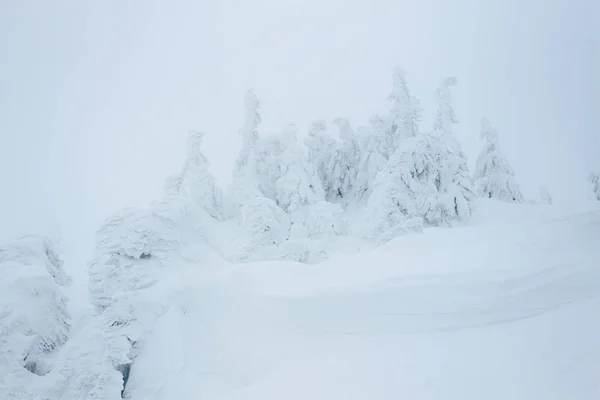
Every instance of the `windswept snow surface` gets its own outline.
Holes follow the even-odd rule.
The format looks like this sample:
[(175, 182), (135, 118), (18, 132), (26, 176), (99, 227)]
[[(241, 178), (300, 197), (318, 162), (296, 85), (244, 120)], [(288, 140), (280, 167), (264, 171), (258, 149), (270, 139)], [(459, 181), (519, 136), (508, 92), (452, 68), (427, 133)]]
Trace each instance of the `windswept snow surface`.
[(234, 265), (174, 265), (163, 296), (170, 302), (134, 362), (124, 396), (134, 400), (201, 399), (287, 400), (300, 399), (448, 399), (465, 400), (600, 399), (600, 208), (515, 205), (482, 200), (478, 205), (472, 226), (449, 229), (427, 229), (425, 233), (400, 237), (377, 249), (341, 256), (314, 266), (289, 262), (271, 262)]

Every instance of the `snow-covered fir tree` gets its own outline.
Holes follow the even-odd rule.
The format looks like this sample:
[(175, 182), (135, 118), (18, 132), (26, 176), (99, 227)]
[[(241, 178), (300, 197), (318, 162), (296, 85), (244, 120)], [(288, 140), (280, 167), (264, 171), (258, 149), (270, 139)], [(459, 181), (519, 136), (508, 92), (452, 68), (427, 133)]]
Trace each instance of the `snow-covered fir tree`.
[(327, 133), (327, 125), (325, 121), (314, 121), (309, 129), (308, 136), (305, 140), (305, 144), (308, 150), (308, 159), (315, 169), (320, 180), (324, 191), (325, 199), (331, 202), (336, 202), (342, 197), (340, 175), (340, 161), (342, 157), (341, 144)]
[(240, 152), (235, 162), (233, 173), (234, 178), (246, 175), (252, 176), (252, 172), (249, 163), (250, 156), (259, 139), (258, 126), (262, 120), (259, 112), (260, 104), (253, 90), (251, 88), (246, 94), (244, 102), (245, 108), (244, 123), (240, 132), (243, 140)]
[(276, 201), (277, 197), (277, 182), (281, 175), (281, 155), (283, 151), (283, 145), (280, 138), (275, 136), (267, 136), (259, 139), (250, 156), (250, 163), (254, 178), (255, 185), (263, 196)]
[(499, 140), (497, 131), (491, 125), (488, 120), (484, 118), (481, 124), (481, 129), (480, 138), (485, 140), (484, 146), (476, 162), (476, 166), (474, 176), (477, 192), (480, 197), (491, 198), (509, 202), (523, 203), (524, 198), (515, 179), (515, 175), (508, 161), (499, 148)]
[(70, 317), (67, 310), (67, 299), (63, 293), (63, 288), (72, 282), (63, 269), (63, 262), (56, 252), (52, 243), (48, 238), (39, 236), (25, 236), (18, 240), (7, 243), (0, 246), (0, 330), (0, 399), (31, 399), (38, 398), (36, 391), (40, 382), (39, 376), (46, 375), (53, 367), (52, 358), (66, 343), (70, 334)]
[(458, 80), (454, 77), (447, 77), (442, 82), (437, 90), (436, 95), (437, 93), (438, 107), (434, 127), (434, 131), (439, 135), (452, 135), (453, 131), (453, 125), (459, 122), (454, 110), (452, 103), (451, 87), (456, 86)]
[(391, 104), (390, 120), (391, 126), (390, 133), (393, 137), (391, 141), (391, 149), (394, 150), (398, 147), (400, 140), (411, 137), (416, 136), (418, 132), (418, 124), (422, 110), (417, 99), (411, 96), (405, 78), (405, 71), (400, 68), (395, 68), (393, 76), (393, 87), (392, 92), (388, 98)]
[(280, 175), (276, 182), (277, 194), (276, 200), (278, 205), (285, 211), (289, 213), (295, 212), (301, 207), (312, 204), (323, 199), (324, 195), (319, 178), (312, 164), (310, 164), (306, 158), (304, 153), (297, 140), (297, 129), (293, 124), (284, 129), (282, 144), (283, 144), (283, 150), (280, 156)]
[(336, 118), (333, 123), (338, 127), (341, 141), (340, 148), (340, 155), (336, 171), (339, 175), (338, 194), (340, 200), (345, 206), (349, 202), (355, 199), (358, 174), (358, 168), (361, 158), (361, 149), (359, 141), (348, 120), (344, 118)]
[(387, 159), (380, 152), (379, 147), (381, 143), (379, 133), (373, 125), (367, 127), (359, 128), (359, 143), (361, 150), (361, 157), (357, 167), (357, 173), (354, 193), (357, 204), (362, 204), (367, 201), (371, 194), (378, 173), (386, 167)]

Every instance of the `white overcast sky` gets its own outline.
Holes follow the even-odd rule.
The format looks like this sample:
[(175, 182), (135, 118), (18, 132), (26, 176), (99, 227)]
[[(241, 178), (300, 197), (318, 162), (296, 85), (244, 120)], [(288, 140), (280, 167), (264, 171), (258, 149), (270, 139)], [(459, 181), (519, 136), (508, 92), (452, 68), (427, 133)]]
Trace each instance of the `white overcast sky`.
[(252, 86), (263, 104), (263, 133), (272, 133), (288, 122), (296, 122), (303, 129), (314, 119), (346, 116), (355, 124), (363, 124), (372, 113), (385, 112), (393, 66), (400, 65), (407, 69), (410, 88), (427, 108), (423, 129), (429, 129), (435, 85), (447, 74), (459, 77), (454, 101), (461, 123), (457, 131), (473, 162), (479, 146), (477, 139), (480, 118), (487, 115), (501, 135), (501, 144), (527, 194), (535, 197), (538, 185), (547, 183), (556, 199), (586, 197), (586, 177), (591, 169), (600, 169), (600, 7), (595, 0), (240, 0), (88, 1), (0, 0), (0, 237), (32, 231), (52, 232), (58, 220), (66, 237), (88, 237), (106, 214), (124, 206), (145, 204), (159, 195), (164, 177), (179, 169), (187, 130), (195, 128), (208, 132), (206, 151), (218, 179), (227, 180), (240, 139), (237, 134), (243, 118), (243, 95)]

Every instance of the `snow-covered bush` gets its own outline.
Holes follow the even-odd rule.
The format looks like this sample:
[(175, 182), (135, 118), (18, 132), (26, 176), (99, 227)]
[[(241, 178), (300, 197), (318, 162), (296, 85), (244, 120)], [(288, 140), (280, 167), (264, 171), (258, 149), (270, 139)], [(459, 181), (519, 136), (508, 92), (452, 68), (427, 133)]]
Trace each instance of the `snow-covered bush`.
[(591, 173), (588, 178), (588, 180), (593, 186), (593, 191), (596, 198), (596, 199), (600, 201), (600, 173)]
[(62, 261), (53, 248), (52, 244), (48, 238), (37, 236), (28, 236), (0, 246), (0, 399), (33, 398), (37, 375), (46, 375), (52, 367), (46, 360), (65, 344), (70, 335), (70, 318), (67, 311), (67, 299), (60, 288), (70, 284), (70, 278), (65, 274)]
[(344, 216), (344, 210), (339, 204), (335, 204), (324, 201), (320, 201), (305, 208), (295, 216), (294, 226), (298, 225), (302, 225), (306, 232), (308, 238), (313, 239), (322, 239), (337, 236), (345, 235), (347, 230), (347, 222)]
[(234, 255), (234, 259), (238, 261), (250, 261), (271, 259), (276, 251), (276, 247), (288, 239), (291, 225), (289, 216), (272, 200), (264, 197), (259, 197), (251, 200), (242, 206), (239, 221), (242, 232), (241, 236), (236, 238), (233, 243), (231, 251)]
[(485, 140), (484, 146), (477, 160), (474, 176), (476, 184), (476, 191), (480, 197), (491, 198), (509, 202), (524, 203), (524, 198), (515, 179), (515, 175), (508, 161), (499, 148), (498, 141), (498, 135), (496, 131), (491, 125), (488, 120), (484, 118), (482, 122), (480, 137)]

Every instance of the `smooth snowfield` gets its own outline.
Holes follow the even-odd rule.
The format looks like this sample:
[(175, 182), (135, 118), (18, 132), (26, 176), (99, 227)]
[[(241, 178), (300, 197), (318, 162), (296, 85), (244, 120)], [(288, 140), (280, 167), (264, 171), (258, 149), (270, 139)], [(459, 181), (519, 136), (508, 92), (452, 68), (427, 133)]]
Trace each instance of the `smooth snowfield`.
[(600, 210), (587, 208), (562, 212), (560, 206), (546, 207), (480, 202), (472, 226), (452, 229), (431, 229), (423, 233), (398, 238), (378, 249), (341, 257), (313, 266), (289, 262), (274, 262), (236, 265), (182, 266), (164, 294), (170, 301), (170, 309), (160, 318), (133, 365), (125, 396), (134, 400), (183, 399), (461, 399), (529, 399), (600, 399)]

